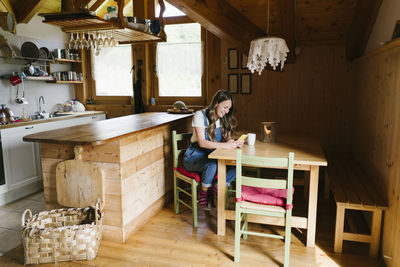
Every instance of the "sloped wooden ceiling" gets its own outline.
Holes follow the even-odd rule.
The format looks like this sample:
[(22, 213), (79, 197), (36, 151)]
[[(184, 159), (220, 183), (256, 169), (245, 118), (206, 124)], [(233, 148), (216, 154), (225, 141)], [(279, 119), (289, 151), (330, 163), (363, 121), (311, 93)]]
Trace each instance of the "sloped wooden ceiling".
[[(381, 4), (383, 0), (270, 0), (270, 14), (269, 18), (270, 26), (269, 34), (283, 37), (288, 43), (289, 48), (293, 51), (295, 46), (336, 42), (346, 42), (347, 59), (351, 60), (363, 54), (367, 42)], [(189, 17), (198, 22), (222, 39), (229, 39), (237, 43), (241, 49), (247, 49), (251, 39), (265, 35), (267, 31), (267, 6), (268, 0), (169, 0), (168, 2), (187, 13)], [(0, 0), (2, 2), (8, 2), (12, 4), (16, 15), (26, 22), (33, 13), (38, 12), (48, 13), (61, 11), (61, 0)], [(88, 3), (89, 8), (100, 16), (104, 14), (108, 5), (115, 5), (115, 0), (73, 0)], [(125, 15), (132, 15), (132, 0), (125, 0)]]

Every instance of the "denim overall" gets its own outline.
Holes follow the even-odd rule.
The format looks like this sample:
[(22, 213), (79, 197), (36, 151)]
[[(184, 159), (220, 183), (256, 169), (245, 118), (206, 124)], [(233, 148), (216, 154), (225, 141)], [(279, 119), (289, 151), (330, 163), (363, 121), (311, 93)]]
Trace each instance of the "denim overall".
[[(217, 159), (208, 159), (208, 155), (215, 149), (209, 149), (201, 148), (197, 142), (191, 143), (190, 147), (186, 150), (184, 157), (184, 166), (188, 171), (195, 172), (201, 172), (202, 182), (203, 187), (210, 187), (217, 173)], [(226, 175), (226, 183), (228, 187), (236, 177), (236, 166), (227, 166)], [(207, 131), (208, 122), (206, 117), (205, 110), (202, 110), (203, 115), (204, 119), (205, 131), (205, 139), (210, 141)], [(222, 142), (222, 134), (220, 128), (216, 128), (215, 142)]]

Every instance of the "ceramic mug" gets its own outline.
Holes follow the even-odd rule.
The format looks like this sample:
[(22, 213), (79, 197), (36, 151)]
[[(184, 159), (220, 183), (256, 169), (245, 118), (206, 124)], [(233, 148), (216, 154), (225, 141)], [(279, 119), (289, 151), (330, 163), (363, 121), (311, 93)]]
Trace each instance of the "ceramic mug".
[(254, 133), (248, 133), (247, 141), (248, 145), (253, 146), (255, 143), (256, 138), (256, 134)]

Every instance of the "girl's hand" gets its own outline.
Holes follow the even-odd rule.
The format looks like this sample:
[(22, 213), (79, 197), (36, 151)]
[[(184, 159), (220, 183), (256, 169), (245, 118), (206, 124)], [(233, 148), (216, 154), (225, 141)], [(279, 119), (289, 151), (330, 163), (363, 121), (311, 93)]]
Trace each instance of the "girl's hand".
[(235, 149), (237, 146), (237, 142), (232, 139), (224, 143), (224, 148), (229, 149)]
[(225, 147), (226, 149), (230, 149), (241, 148), (243, 146), (244, 142), (244, 140), (240, 141), (236, 141), (232, 139), (230, 140), (229, 140), (225, 143)]
[(244, 142), (244, 140), (240, 140), (242, 141), (234, 141), (237, 143), (237, 147), (240, 148), (243, 146)]

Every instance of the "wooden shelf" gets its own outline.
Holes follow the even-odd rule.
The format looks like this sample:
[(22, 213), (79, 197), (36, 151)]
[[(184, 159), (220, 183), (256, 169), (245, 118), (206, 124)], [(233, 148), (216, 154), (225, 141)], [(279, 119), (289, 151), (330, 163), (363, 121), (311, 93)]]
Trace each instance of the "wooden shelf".
[(56, 13), (54, 14), (42, 14), (46, 19), (42, 22), (53, 25), (61, 27), (62, 31), (69, 33), (82, 32), (86, 32), (102, 30), (114, 30), (114, 38), (121, 44), (139, 43), (160, 42), (166, 42), (165, 38), (160, 37), (153, 34), (141, 31), (131, 28), (124, 26), (119, 23), (105, 20), (99, 17), (88, 14), (81, 14), (75, 17), (74, 14), (69, 14), (65, 15)]
[(33, 81), (53, 81), (53, 78), (49, 76), (26, 76), (25, 78), (24, 76), (24, 80)]
[(61, 63), (59, 64), (66, 63), (82, 63), (82, 60), (65, 59), (63, 59), (65, 58), (56, 58), (55, 57), (54, 62), (50, 62), (54, 64), (55, 63)]
[(82, 81), (59, 81), (53, 80), (51, 81), (47, 81), (45, 82), (50, 83), (65, 84), (81, 84), (84, 82)]

